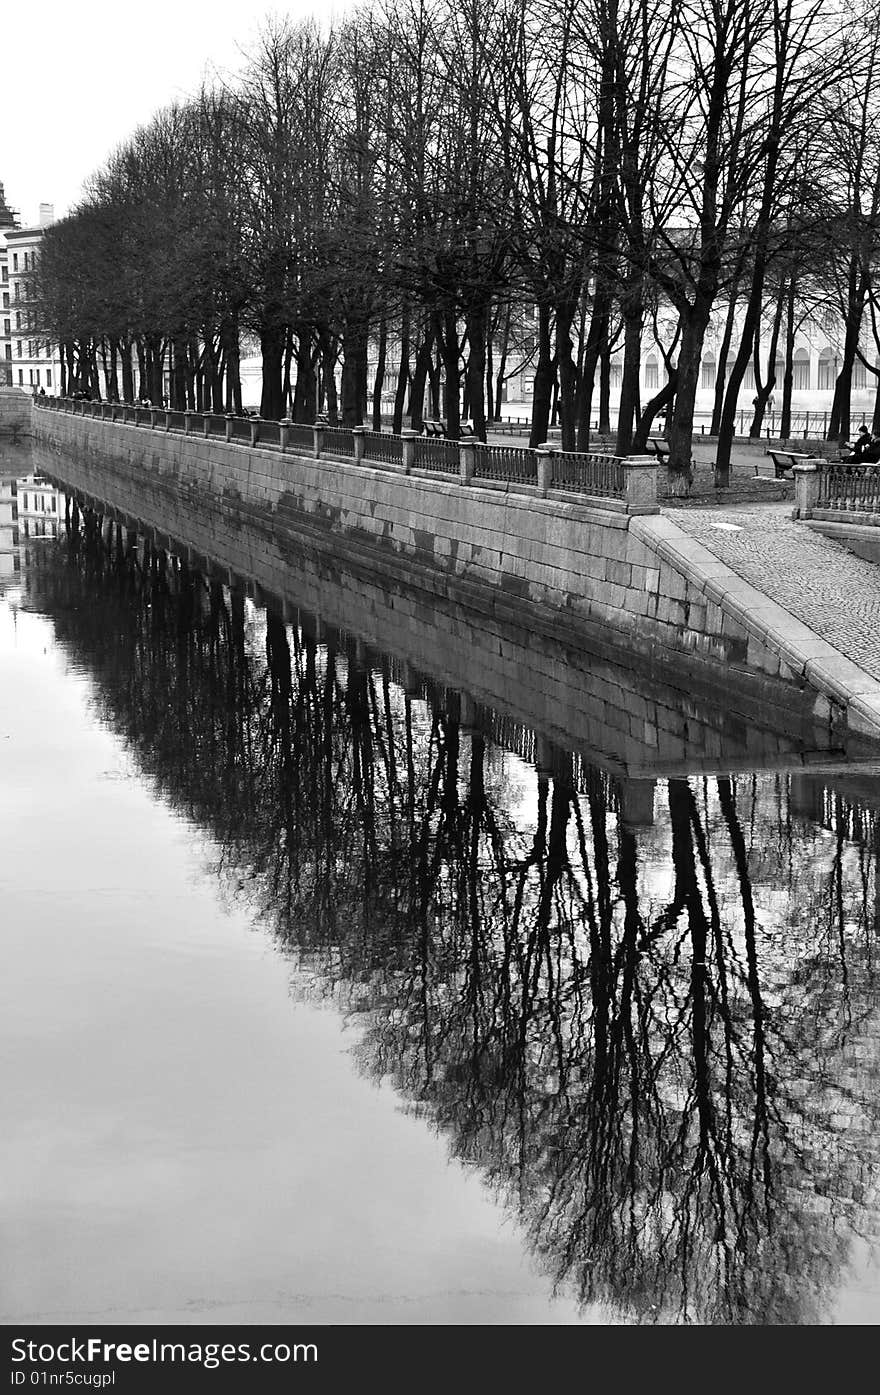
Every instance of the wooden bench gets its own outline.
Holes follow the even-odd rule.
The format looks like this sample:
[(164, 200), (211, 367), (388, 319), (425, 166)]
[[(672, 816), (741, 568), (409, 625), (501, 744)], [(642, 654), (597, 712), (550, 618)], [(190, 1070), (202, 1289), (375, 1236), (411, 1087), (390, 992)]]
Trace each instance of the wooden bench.
[(428, 437), (443, 438), (446, 436), (446, 423), (441, 420), (429, 419), (423, 419), (423, 434)]
[[(793, 468), (795, 464), (816, 460), (816, 456), (779, 450), (768, 450), (764, 452), (773, 460), (774, 468), (774, 476), (776, 480), (793, 478)], [(759, 473), (758, 462), (755, 466), (755, 478), (767, 478)]]
[(655, 455), (660, 465), (665, 464), (668, 460), (670, 452), (667, 442), (653, 438), (649, 438), (646, 443), (647, 450)]

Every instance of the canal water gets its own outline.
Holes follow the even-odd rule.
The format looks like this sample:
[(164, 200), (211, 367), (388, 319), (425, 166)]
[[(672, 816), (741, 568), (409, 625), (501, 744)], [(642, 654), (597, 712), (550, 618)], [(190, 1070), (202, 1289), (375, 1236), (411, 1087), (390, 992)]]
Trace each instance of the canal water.
[(0, 989), (3, 1068), (2, 1317), (7, 1321), (490, 1323), (875, 1323), (880, 1307), (878, 874), (880, 754), (791, 749), (758, 765), (688, 744), (674, 770), (641, 771), (635, 807), (608, 752), (568, 747), (483, 704), (307, 613), (278, 615), (192, 570), (107, 552), (65, 536), (62, 502), (22, 473), (12, 494), (9, 469), (0, 511), (0, 879), (4, 968)]

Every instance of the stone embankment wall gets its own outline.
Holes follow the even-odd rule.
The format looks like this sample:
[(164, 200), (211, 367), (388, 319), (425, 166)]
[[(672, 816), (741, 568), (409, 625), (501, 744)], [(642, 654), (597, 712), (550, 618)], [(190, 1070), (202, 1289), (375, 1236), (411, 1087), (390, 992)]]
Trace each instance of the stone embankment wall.
[(0, 438), (28, 433), (32, 431), (32, 401), (31, 396), (15, 388), (0, 387)]
[(40, 410), (35, 415), (37, 437), (55, 450), (54, 478), (173, 536), (181, 509), (204, 522), (204, 552), (215, 559), (242, 553), (245, 573), (257, 577), (272, 553), (309, 544), (502, 619), (509, 618), (543, 634), (605, 643), (614, 635), (625, 658), (652, 662), (690, 685), (732, 686), (763, 704), (811, 712), (822, 723), (838, 715), (834, 691), (814, 690), (802, 652), (786, 644), (771, 602), (751, 591), (665, 517), (630, 515), (621, 509), (541, 498), (535, 490), (498, 488), (331, 458), (321, 459)]

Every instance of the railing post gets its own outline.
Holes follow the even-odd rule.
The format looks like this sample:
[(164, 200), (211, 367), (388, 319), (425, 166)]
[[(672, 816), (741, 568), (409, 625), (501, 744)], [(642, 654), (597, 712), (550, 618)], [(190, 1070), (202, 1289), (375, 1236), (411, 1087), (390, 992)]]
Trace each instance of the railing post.
[(402, 428), (401, 432), (402, 442), (402, 461), (404, 474), (410, 474), (415, 464), (415, 444), (419, 434), (411, 428)]
[(203, 433), (207, 439), (210, 435), (210, 422), (211, 414), (207, 411), (202, 411)]
[(624, 475), (624, 497), (628, 512), (658, 512), (657, 493), (658, 460), (651, 456), (633, 456), (622, 460)]
[(474, 442), (470, 440), (459, 440), (460, 481), (462, 485), (470, 485), (474, 477), (476, 452)]
[(792, 465), (795, 485), (795, 505), (792, 517), (804, 519), (811, 517), (818, 501), (821, 478), (819, 470), (814, 462), (797, 462)]
[(151, 406), (150, 414), (151, 416), (151, 429), (157, 429), (159, 420), (160, 409)]
[(136, 403), (133, 408), (133, 414), (132, 423), (135, 427), (139, 427), (139, 422), (138, 418), (139, 408)]
[(356, 463), (362, 463), (364, 456), (365, 431), (367, 429), (362, 425), (352, 426), (354, 461)]
[(233, 413), (226, 413), (225, 424), (225, 438), (226, 442), (230, 442), (232, 439), (232, 425), (234, 418)]
[(165, 432), (168, 433), (171, 429), (171, 417), (172, 415), (170, 407), (166, 408), (164, 413), (165, 417)]
[(250, 444), (252, 447), (257, 445), (259, 441), (261, 419), (252, 417), (249, 419), (250, 435)]
[(324, 423), (313, 423), (313, 450), (315, 459), (320, 459), (324, 443)]
[(193, 414), (190, 409), (186, 408), (183, 413), (184, 419), (184, 435), (189, 436), (192, 432), (192, 418)]
[(279, 421), (279, 448), (282, 453), (287, 451), (289, 447), (289, 431), (291, 424), (291, 418), (285, 417)]
[(536, 447), (534, 452), (536, 457), (538, 491), (542, 497), (546, 497), (552, 482), (552, 462), (553, 448), (550, 443), (545, 443)]

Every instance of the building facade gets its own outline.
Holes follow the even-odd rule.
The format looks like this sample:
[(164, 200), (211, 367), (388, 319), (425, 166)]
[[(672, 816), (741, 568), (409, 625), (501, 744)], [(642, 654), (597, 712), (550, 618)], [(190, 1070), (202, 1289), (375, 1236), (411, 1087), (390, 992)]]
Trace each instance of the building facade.
[(12, 316), (8, 264), (5, 237), (7, 232), (19, 226), (15, 212), (6, 203), (3, 185), (0, 183), (0, 386), (8, 386), (12, 384)]
[(12, 352), (10, 360), (12, 371), (12, 385), (34, 392), (42, 389), (50, 394), (60, 385), (60, 360), (53, 345), (37, 334), (36, 299), (36, 274), (40, 246), (45, 230), (55, 220), (52, 205), (40, 204), (40, 224), (36, 227), (7, 229), (5, 235), (10, 301)]

